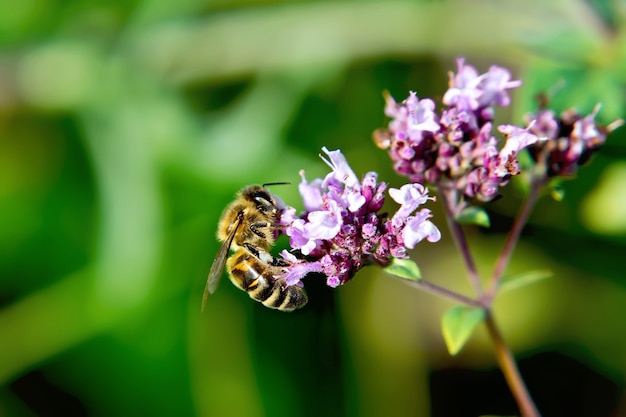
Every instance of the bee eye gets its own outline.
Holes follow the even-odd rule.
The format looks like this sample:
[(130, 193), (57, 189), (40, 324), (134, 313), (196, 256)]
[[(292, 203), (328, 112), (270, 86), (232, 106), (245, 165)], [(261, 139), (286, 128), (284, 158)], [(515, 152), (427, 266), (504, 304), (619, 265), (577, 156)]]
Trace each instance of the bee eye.
[(259, 191), (253, 194), (253, 196), (254, 200), (258, 203), (259, 208), (263, 209), (265, 207), (269, 208), (273, 208), (274, 207), (274, 203), (271, 197), (267, 192), (263, 191)]

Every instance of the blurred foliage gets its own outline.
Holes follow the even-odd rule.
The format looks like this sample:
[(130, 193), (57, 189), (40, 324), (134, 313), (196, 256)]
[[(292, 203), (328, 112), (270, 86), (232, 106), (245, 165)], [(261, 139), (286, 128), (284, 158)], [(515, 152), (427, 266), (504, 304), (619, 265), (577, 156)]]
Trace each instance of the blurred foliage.
[[(440, 100), (457, 55), (484, 71), (491, 64), (507, 65), (526, 84), (515, 93), (513, 108), (500, 113), (501, 121), (520, 123), (524, 113), (535, 108), (535, 94), (554, 89), (552, 104), (559, 110), (574, 106), (586, 113), (601, 101), (600, 120), (607, 122), (626, 115), (626, 5), (619, 0), (575, 1), (350, 1), (322, 2), (281, 0), (96, 2), (86, 1), (25, 0), (0, 4), (0, 415), (91, 415), (316, 416), (445, 415), (441, 401), (473, 411), (457, 391), (436, 391), (437, 372), (451, 367), (484, 370), (495, 368), (491, 344), (480, 330), (457, 357), (448, 357), (438, 322), (450, 303), (413, 290), (372, 267), (335, 292), (313, 277), (306, 280), (311, 302), (302, 310), (288, 315), (263, 308), (226, 282), (200, 315), (199, 306), (206, 275), (218, 247), (214, 237), (218, 216), (237, 190), (247, 184), (280, 181), (298, 182), (300, 168), (311, 178), (325, 174), (326, 166), (316, 157), (322, 146), (342, 149), (358, 175), (374, 169), (394, 186), (401, 184), (385, 155), (371, 143), (371, 131), (384, 125), (382, 90), (400, 99), (411, 89)], [(625, 130), (613, 133), (603, 151), (574, 180), (563, 183), (565, 201), (540, 200), (508, 272), (550, 269), (555, 278), (502, 295), (495, 310), (513, 350), (523, 357), (550, 350), (575, 359), (609, 381), (608, 411), (625, 413), (626, 291), (623, 256), (626, 243)], [(489, 207), (491, 229), (467, 228), (481, 271), (488, 273), (522, 197), (514, 183), (505, 198)], [(547, 415), (576, 415), (562, 412), (575, 398), (593, 403), (597, 390), (564, 384), (567, 371), (547, 365), (536, 375), (529, 371), (529, 386)], [(414, 254), (424, 278), (471, 295), (452, 243), (446, 235), (440, 244), (418, 248)], [(513, 414), (515, 408), (494, 409), (497, 391), (477, 382), (472, 399), (486, 404), (479, 412)], [(298, 207), (297, 186), (275, 190), (289, 203)], [(434, 204), (437, 223), (443, 228), (443, 211)], [(557, 386), (572, 388), (559, 398)]]

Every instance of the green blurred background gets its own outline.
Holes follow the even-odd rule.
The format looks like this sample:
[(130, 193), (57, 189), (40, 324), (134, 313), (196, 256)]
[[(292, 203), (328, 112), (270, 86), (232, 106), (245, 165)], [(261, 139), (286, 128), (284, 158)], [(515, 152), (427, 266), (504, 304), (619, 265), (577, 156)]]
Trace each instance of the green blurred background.
[[(461, 55), (483, 72), (493, 63), (508, 67), (525, 85), (513, 93), (514, 105), (497, 113), (500, 123), (521, 123), (523, 114), (534, 109), (534, 94), (563, 84), (552, 104), (560, 110), (573, 106), (585, 113), (602, 101), (599, 118), (604, 124), (625, 115), (626, 57), (626, 4), (622, 1), (327, 1), (207, 0), (157, 1), (24, 0), (0, 3), (0, 416), (174, 416), (362, 416), (515, 414), (514, 405), (497, 371), (492, 346), (481, 327), (458, 357), (448, 356), (439, 329), (440, 316), (452, 304), (408, 287), (373, 268), (364, 269), (347, 285), (333, 292), (313, 277), (307, 282), (311, 303), (290, 315), (263, 308), (225, 280), (201, 315), (199, 309), (206, 276), (218, 247), (214, 236), (219, 215), (238, 189), (250, 183), (289, 181), (295, 185), (275, 189), (287, 203), (299, 207), (297, 188), (301, 168), (310, 179), (328, 172), (318, 156), (321, 146), (343, 150), (358, 175), (374, 170), (395, 187), (401, 184), (385, 153), (373, 145), (370, 132), (385, 125), (382, 91), (386, 89), (400, 101), (412, 91), (440, 100), (447, 86), (447, 71), (456, 69), (454, 59)], [(556, 274), (549, 280), (502, 295), (496, 305), (497, 318), (545, 415), (625, 415), (626, 327), (626, 133), (622, 127), (575, 180), (564, 183), (565, 202), (541, 198), (508, 271), (551, 269)], [(472, 296), (438, 203), (429, 204), (445, 236), (439, 244), (420, 244), (413, 254), (425, 278)], [(514, 182), (503, 199), (489, 206), (493, 229), (466, 229), (480, 269), (487, 277), (523, 194)]]

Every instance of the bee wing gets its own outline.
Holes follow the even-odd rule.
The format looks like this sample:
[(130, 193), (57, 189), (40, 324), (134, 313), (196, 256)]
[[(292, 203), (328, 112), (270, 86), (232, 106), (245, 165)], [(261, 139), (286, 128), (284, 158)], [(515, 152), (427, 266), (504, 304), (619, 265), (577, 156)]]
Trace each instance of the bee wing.
[(241, 212), (237, 218), (236, 223), (227, 237), (221, 246), (214, 260), (208, 276), (202, 300), (201, 311), (203, 311), (209, 294), (213, 294), (216, 290), (219, 284), (232, 242), (243, 220), (243, 216)]

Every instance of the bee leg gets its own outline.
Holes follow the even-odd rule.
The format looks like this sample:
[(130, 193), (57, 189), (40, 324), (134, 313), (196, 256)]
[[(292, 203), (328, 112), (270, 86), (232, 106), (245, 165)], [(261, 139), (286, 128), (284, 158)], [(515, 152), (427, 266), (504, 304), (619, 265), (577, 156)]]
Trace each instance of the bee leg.
[(264, 239), (267, 239), (267, 235), (260, 229), (267, 228), (271, 225), (267, 222), (258, 222), (253, 224), (249, 227), (251, 231), (260, 237)]
[(273, 259), (272, 255), (267, 252), (259, 250), (258, 248), (248, 243), (244, 243), (243, 246), (247, 251), (258, 259), (264, 262), (265, 263), (272, 264), (274, 261), (274, 257)]
[(278, 267), (285, 266), (289, 266), (290, 264), (289, 262), (281, 258), (274, 257), (271, 263), (272, 266), (280, 266)]
[(246, 242), (246, 243), (243, 244), (243, 247), (250, 253), (256, 257), (259, 258), (260, 252), (256, 247)]

